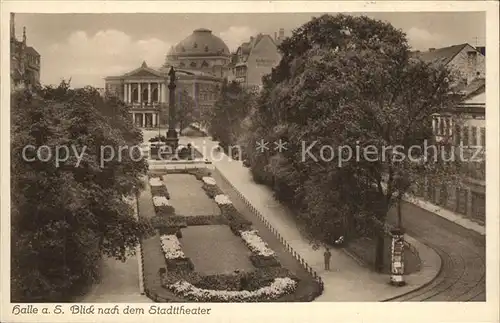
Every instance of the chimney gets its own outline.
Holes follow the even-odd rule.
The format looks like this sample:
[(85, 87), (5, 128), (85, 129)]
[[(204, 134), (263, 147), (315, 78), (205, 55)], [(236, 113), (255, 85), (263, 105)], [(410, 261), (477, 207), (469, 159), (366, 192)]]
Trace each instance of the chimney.
[(11, 39), (15, 39), (15, 13), (10, 13), (10, 35)]
[(280, 28), (279, 31), (279, 39), (283, 39), (284, 37), (284, 28)]
[(429, 52), (431, 52), (435, 51), (436, 48), (429, 48)]

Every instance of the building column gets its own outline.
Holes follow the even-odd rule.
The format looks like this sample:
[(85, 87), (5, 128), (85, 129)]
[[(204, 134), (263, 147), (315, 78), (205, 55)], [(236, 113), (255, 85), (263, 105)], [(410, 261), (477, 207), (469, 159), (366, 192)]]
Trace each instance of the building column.
[(156, 115), (154, 112), (152, 115), (152, 126), (155, 127), (156, 127)]
[(151, 84), (149, 81), (148, 86), (148, 103), (150, 104), (152, 102), (151, 97)]
[(128, 102), (131, 103), (132, 101), (132, 84), (130, 83), (128, 83), (128, 93), (127, 91), (128, 97)]
[(165, 103), (166, 102), (167, 102), (166, 98), (166, 94), (167, 92), (165, 88), (165, 84), (163, 83), (161, 83), (161, 102)]
[(138, 102), (141, 103), (142, 103), (142, 94), (141, 87), (141, 83), (138, 83)]
[(146, 125), (146, 121), (145, 116), (147, 114), (143, 113), (142, 114), (142, 126), (144, 129)]
[(156, 119), (157, 125), (159, 128), (160, 124), (160, 114), (158, 113), (156, 113)]
[(161, 101), (161, 84), (159, 81), (157, 84), (158, 101), (159, 104)]
[(132, 120), (135, 127), (136, 122), (135, 113), (132, 112), (131, 115), (132, 113)]
[(127, 99), (128, 95), (127, 89), (127, 85), (128, 84), (124, 83), (123, 88), (123, 101), (126, 103), (128, 103)]

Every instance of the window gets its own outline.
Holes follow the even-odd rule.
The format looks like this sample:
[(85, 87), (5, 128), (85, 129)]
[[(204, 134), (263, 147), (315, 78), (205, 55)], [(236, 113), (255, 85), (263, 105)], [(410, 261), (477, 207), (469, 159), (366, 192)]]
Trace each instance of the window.
[(463, 128), (463, 145), (465, 146), (469, 146), (469, 126), (468, 128), (467, 126)]
[(481, 127), (480, 132), (481, 130), (481, 139), (480, 139), (481, 141), (480, 146), (481, 144), (484, 148), (486, 145), (486, 134), (485, 127)]
[(196, 67), (196, 62), (191, 62), (190, 65), (193, 69), (194, 68)]
[(462, 138), (461, 133), (461, 129), (459, 125), (455, 125), (454, 135), (455, 141), (455, 146), (460, 146)]
[(194, 43), (193, 47), (196, 48), (198, 47), (197, 43)]
[(443, 135), (444, 133), (444, 124), (445, 120), (444, 118), (438, 117), (438, 133), (436, 134), (440, 135)]
[(210, 51), (209, 50), (208, 46), (205, 46), (204, 51), (206, 52)]
[(205, 61), (203, 61), (201, 65), (201, 67), (208, 67), (209, 66), (207, 62)]
[(470, 134), (472, 135), (471, 138), (471, 146), (475, 147), (476, 146), (478, 145), (477, 128), (478, 127), (472, 127), (471, 130), (472, 133)]
[(181, 62), (180, 65), (180, 67), (185, 67), (185, 63), (183, 62)]
[(185, 48), (183, 47), (181, 47), (181, 51), (184, 52), (185, 52)]

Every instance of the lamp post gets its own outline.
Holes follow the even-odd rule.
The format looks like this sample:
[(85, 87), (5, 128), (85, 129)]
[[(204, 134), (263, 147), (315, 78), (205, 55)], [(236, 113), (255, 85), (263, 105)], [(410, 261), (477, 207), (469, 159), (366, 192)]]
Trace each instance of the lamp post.
[(167, 144), (170, 148), (173, 154), (177, 149), (179, 140), (177, 132), (175, 128), (176, 124), (176, 120), (175, 97), (175, 90), (176, 86), (175, 81), (175, 71), (172, 66), (168, 74), (169, 76), (169, 82), (168, 86), (169, 92), (169, 117), (168, 128), (166, 136), (166, 140)]

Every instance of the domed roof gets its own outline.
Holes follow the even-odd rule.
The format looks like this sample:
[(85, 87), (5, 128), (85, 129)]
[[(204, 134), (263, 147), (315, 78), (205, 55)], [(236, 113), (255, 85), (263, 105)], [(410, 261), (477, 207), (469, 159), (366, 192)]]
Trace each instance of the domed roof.
[(211, 55), (209, 56), (220, 55), (230, 55), (229, 49), (222, 39), (212, 34), (211, 30), (203, 28), (193, 30), (193, 33), (189, 36), (177, 44), (170, 53), (170, 55), (185, 56), (204, 56)]

